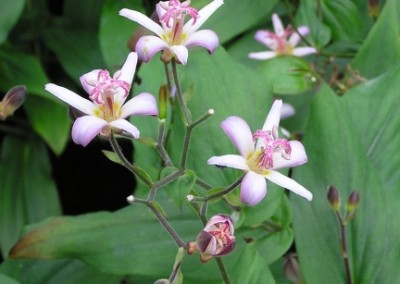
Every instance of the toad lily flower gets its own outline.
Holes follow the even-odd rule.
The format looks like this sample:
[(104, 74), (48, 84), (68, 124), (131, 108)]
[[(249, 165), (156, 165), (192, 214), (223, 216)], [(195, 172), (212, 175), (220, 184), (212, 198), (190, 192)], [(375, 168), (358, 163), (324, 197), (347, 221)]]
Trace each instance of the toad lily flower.
[(311, 201), (313, 196), (308, 190), (290, 178), (280, 173), (276, 170), (281, 168), (297, 166), (307, 162), (307, 157), (303, 145), (298, 141), (290, 141), (278, 137), (278, 130), (282, 105), (282, 100), (276, 100), (273, 104), (262, 129), (252, 134), (248, 125), (242, 118), (235, 116), (229, 117), (220, 124), (225, 132), (239, 151), (241, 155), (234, 155), (234, 154), (212, 157), (208, 160), (208, 164), (239, 169), (246, 172), (241, 185), (240, 195), (241, 201), (251, 206), (255, 205), (263, 199), (267, 192), (267, 179)]
[(85, 114), (75, 120), (72, 130), (72, 138), (75, 143), (85, 146), (98, 134), (108, 137), (111, 133), (111, 131), (124, 132), (134, 138), (138, 138), (140, 133), (136, 127), (126, 120), (127, 117), (133, 115), (157, 115), (158, 112), (156, 102), (153, 96), (147, 93), (142, 93), (134, 97), (124, 104), (130, 90), (136, 67), (137, 59), (137, 54), (133, 52), (129, 54), (127, 59), (121, 70), (117, 71), (111, 78), (108, 71), (97, 69), (83, 75), (80, 80), (84, 89), (89, 95), (90, 101), (67, 89), (54, 84), (46, 84), (45, 89), (74, 108)]
[[(118, 13), (121, 15), (141, 25), (156, 34), (156, 36), (143, 36), (138, 41), (135, 49), (140, 59), (147, 62), (159, 51), (164, 50), (161, 59), (166, 63), (170, 62), (172, 58), (176, 58), (178, 63), (186, 64), (188, 56), (188, 47), (195, 46), (201, 46), (207, 49), (211, 53), (215, 50), (219, 43), (216, 33), (210, 30), (203, 30), (197, 31), (210, 16), (223, 4), (223, 0), (215, 0), (203, 8), (199, 11), (190, 6), (190, 0), (185, 1), (181, 3), (179, 0), (171, 0), (169, 1), (161, 1), (156, 5), (156, 9), (160, 24), (155, 22), (146, 16), (136, 11), (124, 8)], [(192, 17), (185, 23), (186, 16)]]
[[(273, 51), (253, 52), (249, 54), (249, 58), (260, 60), (264, 60), (272, 58), (281, 55), (287, 55), (304, 56), (318, 52), (315, 48), (311, 47), (299, 47), (295, 48), (300, 41), (301, 37), (298, 35), (305, 36), (309, 33), (308, 27), (302, 26), (297, 29), (299, 34), (292, 30), (290, 26), (284, 29), (281, 21), (277, 14), (273, 14), (272, 19), (273, 24), (275, 33), (271, 32), (267, 30), (260, 30), (256, 32), (255, 39), (261, 43), (265, 45)], [(288, 36), (290, 36), (288, 41), (287, 38)]]

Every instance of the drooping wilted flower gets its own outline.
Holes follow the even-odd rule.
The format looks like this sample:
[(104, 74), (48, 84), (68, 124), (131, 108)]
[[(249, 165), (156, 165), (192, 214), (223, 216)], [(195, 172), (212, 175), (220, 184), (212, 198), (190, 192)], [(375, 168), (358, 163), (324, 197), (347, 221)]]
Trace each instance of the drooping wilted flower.
[(278, 185), (288, 189), (310, 201), (312, 200), (312, 193), (292, 179), (278, 172), (277, 169), (301, 165), (307, 162), (307, 157), (303, 145), (298, 141), (289, 141), (279, 137), (278, 133), (282, 104), (282, 100), (276, 100), (273, 104), (262, 129), (252, 134), (249, 126), (242, 118), (235, 116), (229, 117), (220, 124), (225, 132), (239, 151), (240, 155), (231, 154), (220, 156), (213, 156), (208, 160), (208, 164), (239, 169), (246, 172), (241, 185), (240, 196), (241, 201), (251, 206), (255, 205), (263, 199), (267, 192), (267, 186), (266, 179), (270, 180)]
[(249, 58), (260, 60), (266, 60), (275, 57), (279, 55), (287, 55), (304, 56), (318, 52), (314, 47), (296, 47), (301, 39), (300, 35), (305, 37), (309, 32), (309, 28), (305, 26), (301, 26), (297, 28), (298, 33), (289, 26), (285, 30), (281, 21), (277, 14), (273, 14), (272, 19), (273, 24), (275, 33), (267, 30), (260, 30), (256, 32), (255, 39), (261, 43), (267, 46), (272, 51), (253, 52), (249, 54)]
[[(138, 54), (140, 59), (147, 62), (159, 51), (163, 50), (162, 60), (167, 63), (174, 57), (179, 63), (186, 64), (188, 56), (188, 48), (194, 46), (201, 46), (207, 49), (211, 54), (219, 44), (219, 38), (214, 31), (208, 30), (198, 30), (211, 15), (223, 4), (223, 0), (215, 0), (203, 8), (199, 11), (190, 6), (190, 0), (185, 1), (181, 3), (179, 0), (171, 0), (169, 1), (161, 1), (156, 5), (156, 9), (160, 24), (154, 21), (140, 12), (124, 8), (118, 13), (121, 15), (141, 25), (156, 34), (155, 35), (143, 36), (138, 41), (135, 49)], [(191, 18), (185, 22), (186, 16)]]
[(9, 116), (13, 115), (13, 114), (17, 108), (18, 109), (23, 103), (25, 99), (26, 95), (26, 87), (24, 86), (15, 86), (9, 90), (4, 97), (0, 103), (0, 120), (4, 120)]
[(75, 143), (85, 146), (98, 134), (107, 137), (114, 131), (118, 133), (122, 132), (137, 139), (140, 133), (136, 127), (125, 119), (132, 115), (157, 115), (158, 111), (155, 99), (151, 94), (146, 93), (142, 93), (132, 98), (124, 104), (129, 93), (136, 68), (137, 58), (137, 54), (133, 52), (129, 54), (127, 59), (121, 70), (117, 71), (111, 78), (108, 71), (97, 69), (83, 75), (80, 80), (84, 89), (89, 95), (91, 101), (83, 98), (77, 94), (63, 87), (53, 84), (46, 84), (45, 89), (74, 108), (85, 114), (77, 118), (74, 123), (72, 130), (72, 138)]

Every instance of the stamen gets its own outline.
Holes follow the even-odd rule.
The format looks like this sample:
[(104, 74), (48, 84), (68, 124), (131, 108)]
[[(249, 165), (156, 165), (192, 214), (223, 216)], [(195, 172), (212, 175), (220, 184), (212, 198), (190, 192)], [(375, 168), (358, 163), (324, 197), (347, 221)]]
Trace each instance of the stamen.
[(192, 7), (190, 7), (190, 0), (182, 2), (181, 4), (179, 0), (170, 0), (167, 4), (164, 2), (160, 2), (160, 6), (166, 11), (162, 17), (160, 18), (160, 22), (164, 22), (169, 29), (171, 26), (171, 19), (174, 26), (177, 21), (178, 21), (182, 22), (187, 14), (188, 14), (194, 19), (193, 23), (194, 25), (197, 20), (198, 16), (198, 13), (196, 9)]
[(90, 82), (96, 87), (92, 91), (90, 95), (91, 99), (98, 104), (104, 104), (105, 102), (103, 96), (105, 94), (116, 94), (119, 88), (122, 88), (124, 93), (123, 97), (126, 97), (129, 93), (131, 85), (129, 83), (122, 80), (116, 80), (120, 77), (120, 73), (117, 72), (114, 76), (114, 78), (111, 78), (107, 70), (103, 70), (98, 73), (97, 82)]

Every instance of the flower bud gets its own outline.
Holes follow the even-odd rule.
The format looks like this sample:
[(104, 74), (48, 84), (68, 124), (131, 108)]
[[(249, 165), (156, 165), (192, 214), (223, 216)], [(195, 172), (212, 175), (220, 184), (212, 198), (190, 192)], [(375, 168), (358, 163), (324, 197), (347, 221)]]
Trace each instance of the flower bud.
[(159, 119), (165, 119), (167, 116), (167, 111), (168, 93), (168, 89), (167, 85), (162, 85), (159, 90)]
[(347, 209), (346, 220), (347, 222), (351, 220), (354, 217), (356, 208), (358, 207), (359, 201), (359, 193), (358, 191), (354, 191), (352, 192), (351, 192), (348, 198), (347, 202), (346, 211)]
[(286, 258), (285, 257), (284, 268), (284, 272), (287, 279), (294, 283), (301, 283), (301, 279), (302, 279), (300, 271), (298, 262), (296, 257), (295, 254), (291, 253), (290, 252)]
[(368, 2), (368, 6), (369, 14), (370, 16), (376, 19), (379, 15), (379, 0), (369, 0)]
[(209, 219), (205, 227), (198, 235), (196, 241), (197, 248), (201, 254), (200, 258), (202, 262), (206, 262), (215, 256), (222, 256), (230, 253), (234, 249), (235, 245), (234, 227), (232, 221), (228, 216), (222, 215), (215, 215)]
[(7, 117), (12, 115), (16, 109), (17, 109), (21, 106), (25, 99), (26, 95), (26, 87), (24, 86), (15, 86), (8, 91), (1, 102), (0, 103), (0, 119), (4, 121)]
[(329, 186), (328, 189), (327, 198), (331, 206), (334, 211), (338, 212), (340, 208), (340, 196), (338, 190), (333, 186)]

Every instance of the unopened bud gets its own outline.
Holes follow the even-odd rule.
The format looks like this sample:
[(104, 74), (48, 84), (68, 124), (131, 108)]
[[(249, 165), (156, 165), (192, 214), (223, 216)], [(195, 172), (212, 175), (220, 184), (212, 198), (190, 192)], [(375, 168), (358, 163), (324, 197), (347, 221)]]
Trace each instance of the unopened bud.
[(328, 189), (327, 198), (333, 210), (337, 212), (340, 210), (340, 198), (338, 190), (333, 186), (329, 186)]
[(168, 94), (168, 89), (167, 85), (162, 85), (159, 90), (159, 119), (165, 119), (167, 116), (167, 110)]
[(154, 284), (171, 284), (171, 282), (167, 279), (159, 279), (155, 281)]
[(358, 207), (359, 201), (359, 192), (357, 191), (353, 191), (349, 196), (347, 202), (346, 211), (347, 209), (346, 220), (347, 221), (349, 221), (354, 217), (356, 208)]
[(368, 7), (369, 15), (374, 18), (377, 18), (379, 15), (379, 0), (368, 0)]
[(284, 267), (284, 272), (287, 279), (294, 283), (301, 283), (301, 273), (300, 275), (299, 265), (296, 257), (295, 254), (291, 253), (285, 258)]
[(135, 201), (135, 197), (132, 195), (131, 195), (127, 197), (127, 201), (129, 204), (133, 204)]
[(235, 241), (234, 231), (234, 227), (232, 221), (228, 216), (222, 215), (215, 215), (210, 218), (205, 227), (198, 235), (196, 241), (197, 248), (201, 254), (200, 260), (203, 262), (207, 262), (209, 260), (214, 256), (221, 256), (229, 254), (234, 248), (236, 244)]
[(24, 101), (26, 96), (26, 87), (24, 86), (15, 86), (8, 91), (1, 102), (0, 103), (0, 120), (4, 120), (9, 116), (13, 115), (14, 111), (20, 107)]

